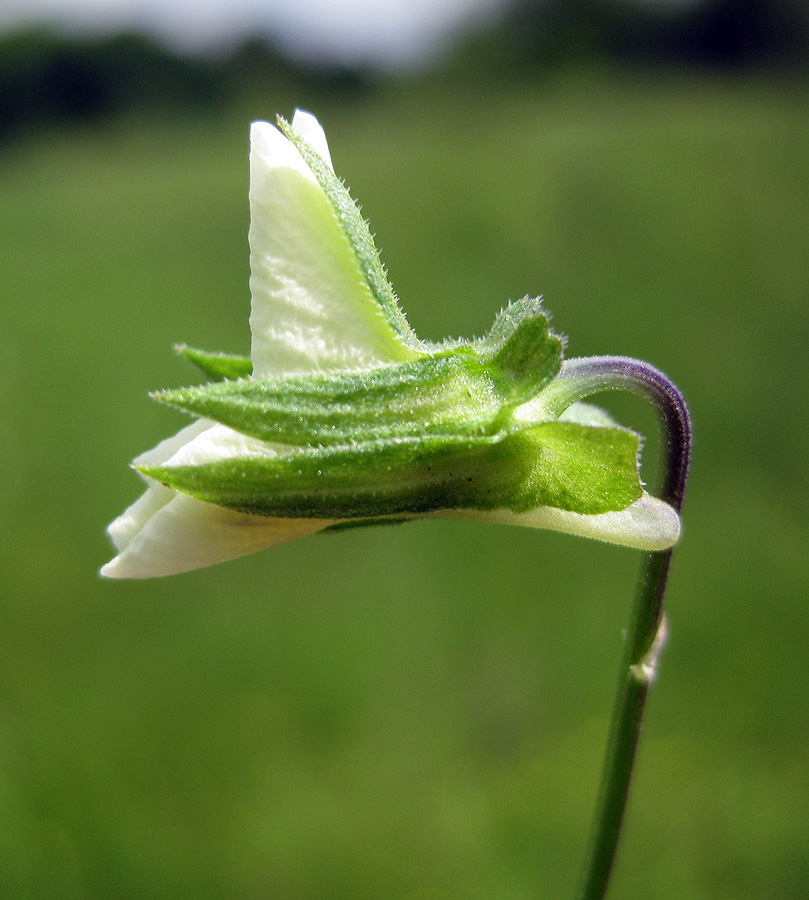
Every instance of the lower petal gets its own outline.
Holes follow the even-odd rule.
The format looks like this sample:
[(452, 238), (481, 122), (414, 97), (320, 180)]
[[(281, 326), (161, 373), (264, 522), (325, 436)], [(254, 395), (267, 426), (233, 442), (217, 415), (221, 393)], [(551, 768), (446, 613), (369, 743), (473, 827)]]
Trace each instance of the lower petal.
[(244, 514), (173, 492), (174, 496), (155, 511), (135, 534), (131, 534), (122, 544), (119, 555), (101, 569), (100, 575), (111, 578), (142, 578), (166, 576), (212, 565), (245, 555), (300, 537), (315, 533), (333, 524), (335, 520), (271, 518)]

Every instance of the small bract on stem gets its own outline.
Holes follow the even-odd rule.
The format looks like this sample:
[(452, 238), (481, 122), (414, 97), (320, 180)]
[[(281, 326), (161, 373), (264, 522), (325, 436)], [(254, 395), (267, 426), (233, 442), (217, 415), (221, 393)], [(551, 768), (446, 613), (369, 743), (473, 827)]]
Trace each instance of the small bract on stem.
[[(305, 535), (351, 527), (441, 517), (553, 529), (648, 551), (627, 648), (583, 900), (602, 898), (615, 854), (644, 703), (663, 636), (662, 604), (671, 552), (680, 532), (679, 512), (688, 465), (691, 425), (680, 393), (664, 375), (645, 363), (618, 357), (564, 360), (564, 341), (551, 330), (540, 299), (523, 298), (504, 307), (484, 338), (422, 342), (407, 323), (360, 211), (333, 170), (326, 136), (314, 116), (298, 111), (291, 122), (254, 123), (251, 132), (250, 179), (251, 357), (213, 353), (182, 346), (177, 350), (210, 380), (206, 384), (155, 393), (153, 398), (196, 418), (194, 422), (133, 461), (147, 491), (108, 528), (118, 555), (100, 571), (109, 578), (147, 578), (174, 574), (222, 562)], [(669, 451), (661, 497), (645, 491), (639, 473), (639, 436), (584, 400), (608, 389), (632, 390), (652, 401), (660, 412)]]

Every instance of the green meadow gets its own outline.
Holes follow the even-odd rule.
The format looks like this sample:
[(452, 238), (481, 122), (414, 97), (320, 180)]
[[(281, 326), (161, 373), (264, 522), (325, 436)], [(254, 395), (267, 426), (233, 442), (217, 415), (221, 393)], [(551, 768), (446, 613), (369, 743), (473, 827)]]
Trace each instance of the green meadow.
[[(235, 352), (248, 351), (247, 123), (293, 109), (263, 96), (214, 115), (176, 122), (131, 119), (31, 138), (0, 149), (0, 301), (0, 897), (18, 900), (546, 900), (573, 897), (590, 825), (622, 639), (640, 554), (551, 532), (434, 521), (312, 537), (214, 568), (151, 582), (106, 582), (95, 573), (111, 554), (103, 527), (141, 492), (128, 461), (187, 422), (147, 399), (147, 391), (193, 383), (197, 376), (170, 349), (175, 342)], [(482, 334), (507, 300), (541, 293), (571, 356), (611, 353), (647, 358), (677, 381), (693, 408), (696, 452), (668, 599), (670, 637), (651, 700), (612, 896), (648, 900), (773, 900), (809, 898), (809, 531), (806, 462), (809, 443), (809, 96), (803, 84), (780, 82), (581, 77), (542, 85), (390, 89), (313, 108), (329, 134), (335, 166), (363, 207), (410, 322), (424, 338)], [(654, 483), (655, 419), (636, 399), (606, 398), (615, 415), (647, 434), (644, 476)]]

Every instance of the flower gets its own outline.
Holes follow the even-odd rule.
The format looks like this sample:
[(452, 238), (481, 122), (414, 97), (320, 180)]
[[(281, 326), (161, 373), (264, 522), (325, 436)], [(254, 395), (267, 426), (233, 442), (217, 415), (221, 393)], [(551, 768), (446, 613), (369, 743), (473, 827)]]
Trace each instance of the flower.
[(549, 528), (655, 551), (673, 545), (679, 533), (676, 510), (643, 491), (638, 472), (638, 437), (565, 389), (562, 341), (550, 331), (539, 301), (524, 299), (502, 310), (486, 338), (433, 344), (419, 341), (407, 323), (383, 270), (366, 222), (333, 171), (325, 134), (314, 116), (298, 110), (291, 123), (252, 125), (250, 166), (251, 358), (229, 357), (183, 347), (178, 350), (214, 380), (206, 385), (155, 394), (155, 398), (197, 416), (196, 421), (133, 462), (148, 490), (107, 529), (119, 554), (100, 571), (112, 579), (170, 575), (220, 562), (329, 528), (423, 517), (449, 517)]

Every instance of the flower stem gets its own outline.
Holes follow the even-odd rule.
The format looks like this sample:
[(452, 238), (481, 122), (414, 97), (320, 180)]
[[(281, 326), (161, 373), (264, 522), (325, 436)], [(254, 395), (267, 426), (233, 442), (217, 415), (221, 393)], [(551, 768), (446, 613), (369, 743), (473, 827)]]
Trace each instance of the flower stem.
[[(666, 631), (663, 602), (673, 549), (650, 553), (643, 562), (631, 614), (608, 742), (588, 859), (580, 893), (581, 900), (602, 900), (606, 893), (621, 831), (646, 700)], [(691, 447), (691, 423), (687, 407), (680, 391), (663, 373), (643, 362), (624, 357), (594, 357), (566, 361), (557, 381), (560, 401), (564, 405), (605, 390), (627, 390), (641, 395), (657, 408), (665, 441), (660, 498), (680, 512), (686, 485)]]

